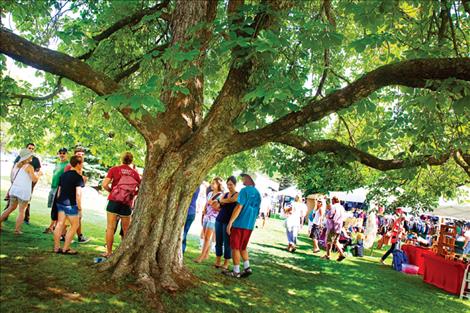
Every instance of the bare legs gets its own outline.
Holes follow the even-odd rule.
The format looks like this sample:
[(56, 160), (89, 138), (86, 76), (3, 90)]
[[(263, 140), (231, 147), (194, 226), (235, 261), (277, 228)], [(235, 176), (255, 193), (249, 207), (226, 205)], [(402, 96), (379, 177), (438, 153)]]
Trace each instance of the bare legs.
[(212, 237), (214, 233), (213, 229), (209, 228), (205, 228), (203, 229), (204, 237), (204, 241), (202, 250), (200, 256), (194, 260), (197, 263), (199, 263), (207, 259), (208, 259), (209, 253), (210, 252), (211, 244)]
[(70, 250), (70, 246), (72, 239), (78, 228), (79, 224), (79, 216), (66, 216), (64, 212), (60, 211), (58, 214), (58, 219), (56, 227), (54, 231), (54, 251), (59, 251), (60, 247), (60, 238), (62, 234), (64, 227), (66, 219), (70, 222), (71, 226), (67, 231), (65, 238), (65, 242), (63, 247), (63, 251), (67, 251)]
[(233, 265), (235, 266), (239, 266), (240, 264), (240, 259), (243, 259), (244, 263), (246, 261), (249, 261), (249, 256), (248, 251), (247, 249), (243, 250), (240, 250), (232, 249), (232, 255)]
[(25, 214), (25, 210), (29, 202), (19, 201), (16, 199), (11, 199), (10, 202), (8, 209), (4, 211), (0, 217), (0, 230), (1, 228), (1, 224), (17, 207), (19, 208), (19, 212), (16, 220), (15, 229), (15, 233), (17, 234), (21, 234), (21, 226), (24, 220)]
[[(336, 248), (341, 257), (345, 257), (343, 251), (341, 244), (339, 242), (339, 234), (333, 234), (331, 242), (330, 242), (327, 243), (326, 252), (326, 256), (325, 254), (324, 258), (328, 259), (330, 258), (331, 250), (333, 246), (333, 244)], [(328, 239), (328, 236), (325, 238)]]
[(316, 252), (320, 251), (319, 244), (318, 246), (318, 241), (317, 239), (313, 239), (313, 251)]
[[(106, 241), (106, 248), (107, 250), (104, 256), (107, 257), (111, 256), (113, 247), (114, 237), (115, 232), (117, 223), (117, 215), (112, 213), (107, 212), (107, 218)], [(123, 231), (123, 236), (126, 236), (127, 232), (129, 228), (131, 218), (129, 217), (131, 216), (125, 217), (127, 216), (121, 216), (120, 218)]]

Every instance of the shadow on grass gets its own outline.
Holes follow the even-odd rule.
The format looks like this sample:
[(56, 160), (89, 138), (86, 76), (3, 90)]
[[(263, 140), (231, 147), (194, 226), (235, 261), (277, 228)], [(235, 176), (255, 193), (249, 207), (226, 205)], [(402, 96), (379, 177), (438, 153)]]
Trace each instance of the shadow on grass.
[[(323, 260), (310, 252), (310, 240), (303, 236), (299, 236), (299, 249), (293, 254), (286, 251), (285, 232), (273, 221), (264, 230), (256, 232), (250, 246), (251, 264), (255, 274), (246, 279), (236, 280), (225, 277), (212, 267), (213, 257), (205, 264), (196, 264), (191, 261), (199, 254), (197, 246), (198, 236), (191, 236), (185, 260), (187, 266), (199, 279), (194, 287), (180, 294), (159, 294), (167, 312), (344, 312), (369, 312), (376, 311), (399, 312), (466, 312), (470, 307), (458, 299), (422, 282), (420, 277), (405, 276), (368, 259), (349, 258), (341, 263)], [(85, 245), (73, 244), (80, 254), (76, 256), (57, 255), (52, 253), (52, 236), (42, 234), (43, 227), (49, 223), (44, 209), (43, 215), (34, 216), (33, 225), (24, 226), (24, 235), (16, 236), (12, 233), (14, 218), (3, 226), (7, 230), (0, 235), (0, 299), (2, 312), (28, 312), (39, 311), (48, 312), (56, 310), (63, 312), (155, 312), (150, 300), (128, 280), (117, 285), (108, 282), (108, 274), (99, 273), (92, 265), (93, 258), (103, 251), (103, 240), (95, 240)], [(104, 225), (86, 225), (87, 234), (104, 237)]]
[(457, 299), (423, 282), (421, 277), (404, 275), (367, 258), (349, 258), (341, 263), (324, 260), (319, 257), (302, 251), (292, 254), (284, 250), (284, 243), (263, 243), (255, 242), (252, 244), (251, 261), (254, 273), (250, 278), (237, 280), (224, 277), (209, 266), (212, 260), (205, 264), (195, 264), (190, 261), (196, 254), (193, 249), (189, 249), (189, 253), (185, 258), (187, 265), (201, 279), (199, 288), (191, 290), (187, 294), (174, 296), (166, 301), (171, 301), (173, 308), (170, 312), (180, 312), (179, 303), (190, 303), (198, 311), (206, 312), (208, 307), (217, 312), (290, 312), (338, 312), (346, 310), (350, 312), (368, 312), (379, 311), (402, 312), (422, 312), (427, 310), (453, 312), (467, 312), (469, 307)]
[(140, 292), (133, 292), (136, 288), (127, 282), (118, 285), (109, 282), (109, 274), (98, 272), (93, 266), (93, 258), (99, 254), (97, 247), (102, 246), (100, 241), (95, 245), (91, 243), (84, 245), (73, 244), (79, 254), (75, 256), (55, 254), (52, 252), (53, 246), (53, 238), (51, 234), (42, 234), (43, 227), (32, 224), (23, 226), (23, 235), (13, 235), (14, 219), (3, 224), (5, 230), (1, 234), (0, 267), (1, 271), (0, 280), (1, 290), (0, 299), (2, 312), (28, 312), (37, 311), (50, 312), (56, 310), (63, 312), (149, 312), (154, 311)]

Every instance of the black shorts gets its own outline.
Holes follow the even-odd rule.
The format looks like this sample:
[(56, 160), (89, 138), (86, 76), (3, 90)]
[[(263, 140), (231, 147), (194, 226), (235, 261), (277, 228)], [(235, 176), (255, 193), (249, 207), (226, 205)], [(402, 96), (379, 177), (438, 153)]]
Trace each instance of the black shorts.
[(130, 206), (127, 205), (122, 203), (109, 200), (108, 203), (106, 210), (107, 212), (118, 215), (124, 217), (130, 216), (132, 214), (132, 210)]
[(310, 238), (314, 239), (319, 240), (321, 235), (321, 227), (319, 225), (313, 224), (311, 230), (310, 234)]
[(53, 221), (57, 221), (58, 219), (58, 212), (56, 200), (55, 198), (52, 203), (51, 210), (51, 220)]

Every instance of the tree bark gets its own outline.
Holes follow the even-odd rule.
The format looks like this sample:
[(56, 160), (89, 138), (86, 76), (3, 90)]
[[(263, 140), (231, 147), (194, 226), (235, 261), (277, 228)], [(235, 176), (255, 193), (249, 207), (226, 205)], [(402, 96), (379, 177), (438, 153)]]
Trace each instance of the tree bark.
[(138, 282), (150, 292), (155, 293), (160, 290), (176, 291), (192, 282), (192, 275), (184, 268), (181, 252), (181, 233), (185, 220), (190, 200), (193, 193), (213, 166), (225, 156), (223, 143), (207, 140), (206, 146), (194, 147), (194, 141), (189, 142), (179, 150), (167, 151), (162, 154), (160, 148), (149, 146), (142, 184), (136, 202), (133, 218), (135, 222), (131, 224), (128, 234), (110, 259), (100, 265), (101, 270), (109, 270), (115, 280), (129, 275), (135, 276)]
[(322, 152), (327, 152), (340, 154), (344, 156), (351, 155), (359, 162), (369, 167), (377, 169), (381, 171), (386, 171), (419, 166), (427, 164), (431, 166), (437, 166), (442, 165), (448, 161), (454, 153), (452, 152), (444, 153), (438, 156), (426, 155), (416, 156), (412, 158), (404, 159), (381, 159), (376, 156), (334, 140), (320, 140), (310, 141), (297, 135), (290, 134), (282, 136), (273, 141), (293, 147), (310, 155), (313, 155)]

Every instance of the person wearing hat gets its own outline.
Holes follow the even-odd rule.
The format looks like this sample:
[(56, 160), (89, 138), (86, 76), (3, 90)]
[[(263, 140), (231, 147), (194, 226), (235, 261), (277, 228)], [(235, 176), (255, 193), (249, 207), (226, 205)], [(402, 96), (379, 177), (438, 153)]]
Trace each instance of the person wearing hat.
[(1, 229), (1, 223), (6, 220), (11, 213), (18, 207), (19, 209), (19, 213), (16, 221), (15, 230), (15, 234), (22, 234), (21, 227), (25, 217), (25, 210), (31, 198), (32, 192), (32, 185), (37, 182), (42, 173), (39, 171), (35, 173), (34, 168), (31, 164), (33, 157), (33, 153), (28, 149), (22, 149), (20, 152), (20, 158), (13, 168), (11, 174), (11, 182), (12, 184), (8, 192), (10, 201), (9, 202), (9, 207), (3, 213), (0, 218), (0, 231)]
[[(41, 168), (41, 164), (39, 160), (34, 154), (30, 163), (33, 167), (35, 172), (39, 172)], [(24, 223), (29, 224), (30, 216), (30, 204), (29, 202), (25, 211)], [(36, 147), (34, 143), (29, 143), (24, 147), (28, 150), (33, 153), (34, 153)], [(16, 159), (14, 161), (12, 170), (19, 161), (20, 160), (20, 156), (18, 155)], [(7, 210), (9, 206), (9, 199), (8, 194), (5, 199), (7, 202), (6, 206), (4, 210)], [(33, 192), (36, 183), (32, 182), (32, 190)]]
[[(246, 277), (252, 274), (252, 270), (250, 266), (247, 246), (257, 218), (259, 214), (261, 200), (261, 196), (259, 192), (255, 187), (255, 183), (251, 176), (247, 174), (241, 174), (242, 179), (245, 186), (240, 192), (237, 201), (237, 205), (234, 210), (227, 226), (227, 232), (230, 236), (230, 246), (232, 249), (233, 271), (222, 271), (224, 275), (236, 278)], [(243, 260), (244, 270), (242, 274), (240, 271), (240, 256)]]
[(65, 167), (69, 164), (68, 157), (68, 152), (66, 148), (61, 148), (58, 152), (58, 160), (53, 171), (51, 187), (48, 198), (48, 206), (51, 210), (51, 221), (50, 226), (46, 228), (44, 232), (45, 234), (52, 233), (57, 221), (58, 217), (57, 208), (54, 202), (58, 187), (60, 177), (64, 172)]

